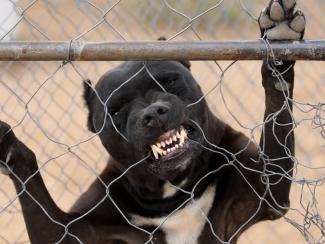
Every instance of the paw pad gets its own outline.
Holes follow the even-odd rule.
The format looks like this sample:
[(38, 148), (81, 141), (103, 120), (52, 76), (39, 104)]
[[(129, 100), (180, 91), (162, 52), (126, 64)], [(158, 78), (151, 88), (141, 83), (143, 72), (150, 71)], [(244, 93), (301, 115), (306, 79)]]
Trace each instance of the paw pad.
[(271, 4), (270, 9), (270, 16), (273, 21), (280, 21), (284, 20), (285, 16), (285, 12), (283, 8), (279, 2), (277, 1), (275, 1)]
[(306, 23), (304, 14), (300, 10), (294, 11), (294, 8), (296, 4), (296, 0), (271, 0), (269, 6), (262, 11), (259, 18), (259, 25), (261, 30), (262, 36), (270, 40), (298, 40), (302, 39), (304, 32)]

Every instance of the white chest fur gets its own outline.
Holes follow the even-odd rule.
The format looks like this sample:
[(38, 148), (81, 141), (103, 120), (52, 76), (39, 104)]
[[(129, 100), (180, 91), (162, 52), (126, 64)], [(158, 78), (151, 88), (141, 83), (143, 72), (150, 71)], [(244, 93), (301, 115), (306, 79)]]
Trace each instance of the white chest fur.
[(132, 216), (132, 223), (138, 226), (150, 225), (157, 226), (161, 225), (159, 229), (163, 230), (166, 235), (166, 240), (168, 244), (196, 244), (206, 222), (206, 218), (212, 206), (215, 195), (215, 186), (209, 186), (199, 199), (194, 200), (189, 202), (185, 207), (177, 211), (168, 217), (150, 218), (140, 216), (136, 215)]

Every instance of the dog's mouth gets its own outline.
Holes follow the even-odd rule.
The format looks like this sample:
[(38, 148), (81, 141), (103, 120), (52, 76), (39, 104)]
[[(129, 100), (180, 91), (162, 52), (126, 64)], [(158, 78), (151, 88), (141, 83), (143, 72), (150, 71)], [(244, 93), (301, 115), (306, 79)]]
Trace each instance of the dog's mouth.
[(156, 161), (164, 161), (172, 159), (177, 157), (184, 153), (188, 147), (187, 145), (188, 143), (188, 134), (186, 129), (182, 126), (179, 127), (179, 128), (168, 131), (161, 135), (154, 143), (150, 145), (151, 151)]

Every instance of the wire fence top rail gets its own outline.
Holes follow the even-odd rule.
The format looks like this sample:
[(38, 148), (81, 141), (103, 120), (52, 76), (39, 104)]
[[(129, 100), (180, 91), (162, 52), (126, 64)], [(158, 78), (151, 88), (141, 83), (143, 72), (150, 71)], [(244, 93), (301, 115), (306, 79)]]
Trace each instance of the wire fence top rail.
[(190, 60), (261, 60), (271, 58), (286, 60), (325, 60), (325, 40), (295, 41), (269, 42), (248, 40), (244, 41), (234, 40), (236, 41), (134, 41), (112, 42), (83, 42), (79, 41), (57, 42), (52, 41), (32, 42), (20, 41), (0, 42), (0, 60), (5, 61), (17, 60), (24, 61), (49, 61), (58, 60), (81, 61), (109, 61), (132, 60), (177, 60), (181, 59)]

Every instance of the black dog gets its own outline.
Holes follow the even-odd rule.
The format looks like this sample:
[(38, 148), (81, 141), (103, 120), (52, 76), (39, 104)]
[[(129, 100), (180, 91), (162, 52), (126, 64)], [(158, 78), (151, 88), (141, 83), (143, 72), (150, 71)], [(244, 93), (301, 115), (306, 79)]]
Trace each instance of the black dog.
[[(235, 242), (243, 231), (259, 221), (277, 219), (285, 214), (289, 205), (290, 182), (285, 175), (291, 176), (293, 164), (290, 155), (294, 155), (294, 136), (292, 131), (291, 102), (283, 109), (285, 96), (293, 97), (294, 62), (285, 62), (275, 68), (285, 79), (278, 78), (272, 70), (273, 64), (263, 63), (262, 72), (266, 98), (264, 120), (265, 124), (259, 148), (248, 139), (214, 116), (203, 99), (199, 102), (203, 95), (199, 86), (191, 75), (189, 62), (183, 61), (148, 61), (145, 66), (140, 62), (125, 62), (107, 73), (100, 79), (94, 91), (86, 81), (84, 97), (89, 111), (88, 128), (92, 131), (98, 133), (102, 143), (111, 156), (106, 168), (88, 190), (78, 200), (68, 214), (58, 208), (50, 196), (39, 173), (34, 154), (15, 137), (9, 126), (0, 122), (0, 157), (4, 171), (9, 174), (17, 190), (31, 243), (126, 243), (144, 243), (149, 240), (155, 243), (182, 244)], [(305, 25), (304, 15), (299, 11), (294, 12), (295, 0), (272, 1), (260, 15), (259, 22), (263, 37), (273, 40), (302, 39)], [(271, 116), (279, 111), (275, 124)], [(27, 183), (22, 184), (31, 176)]]

